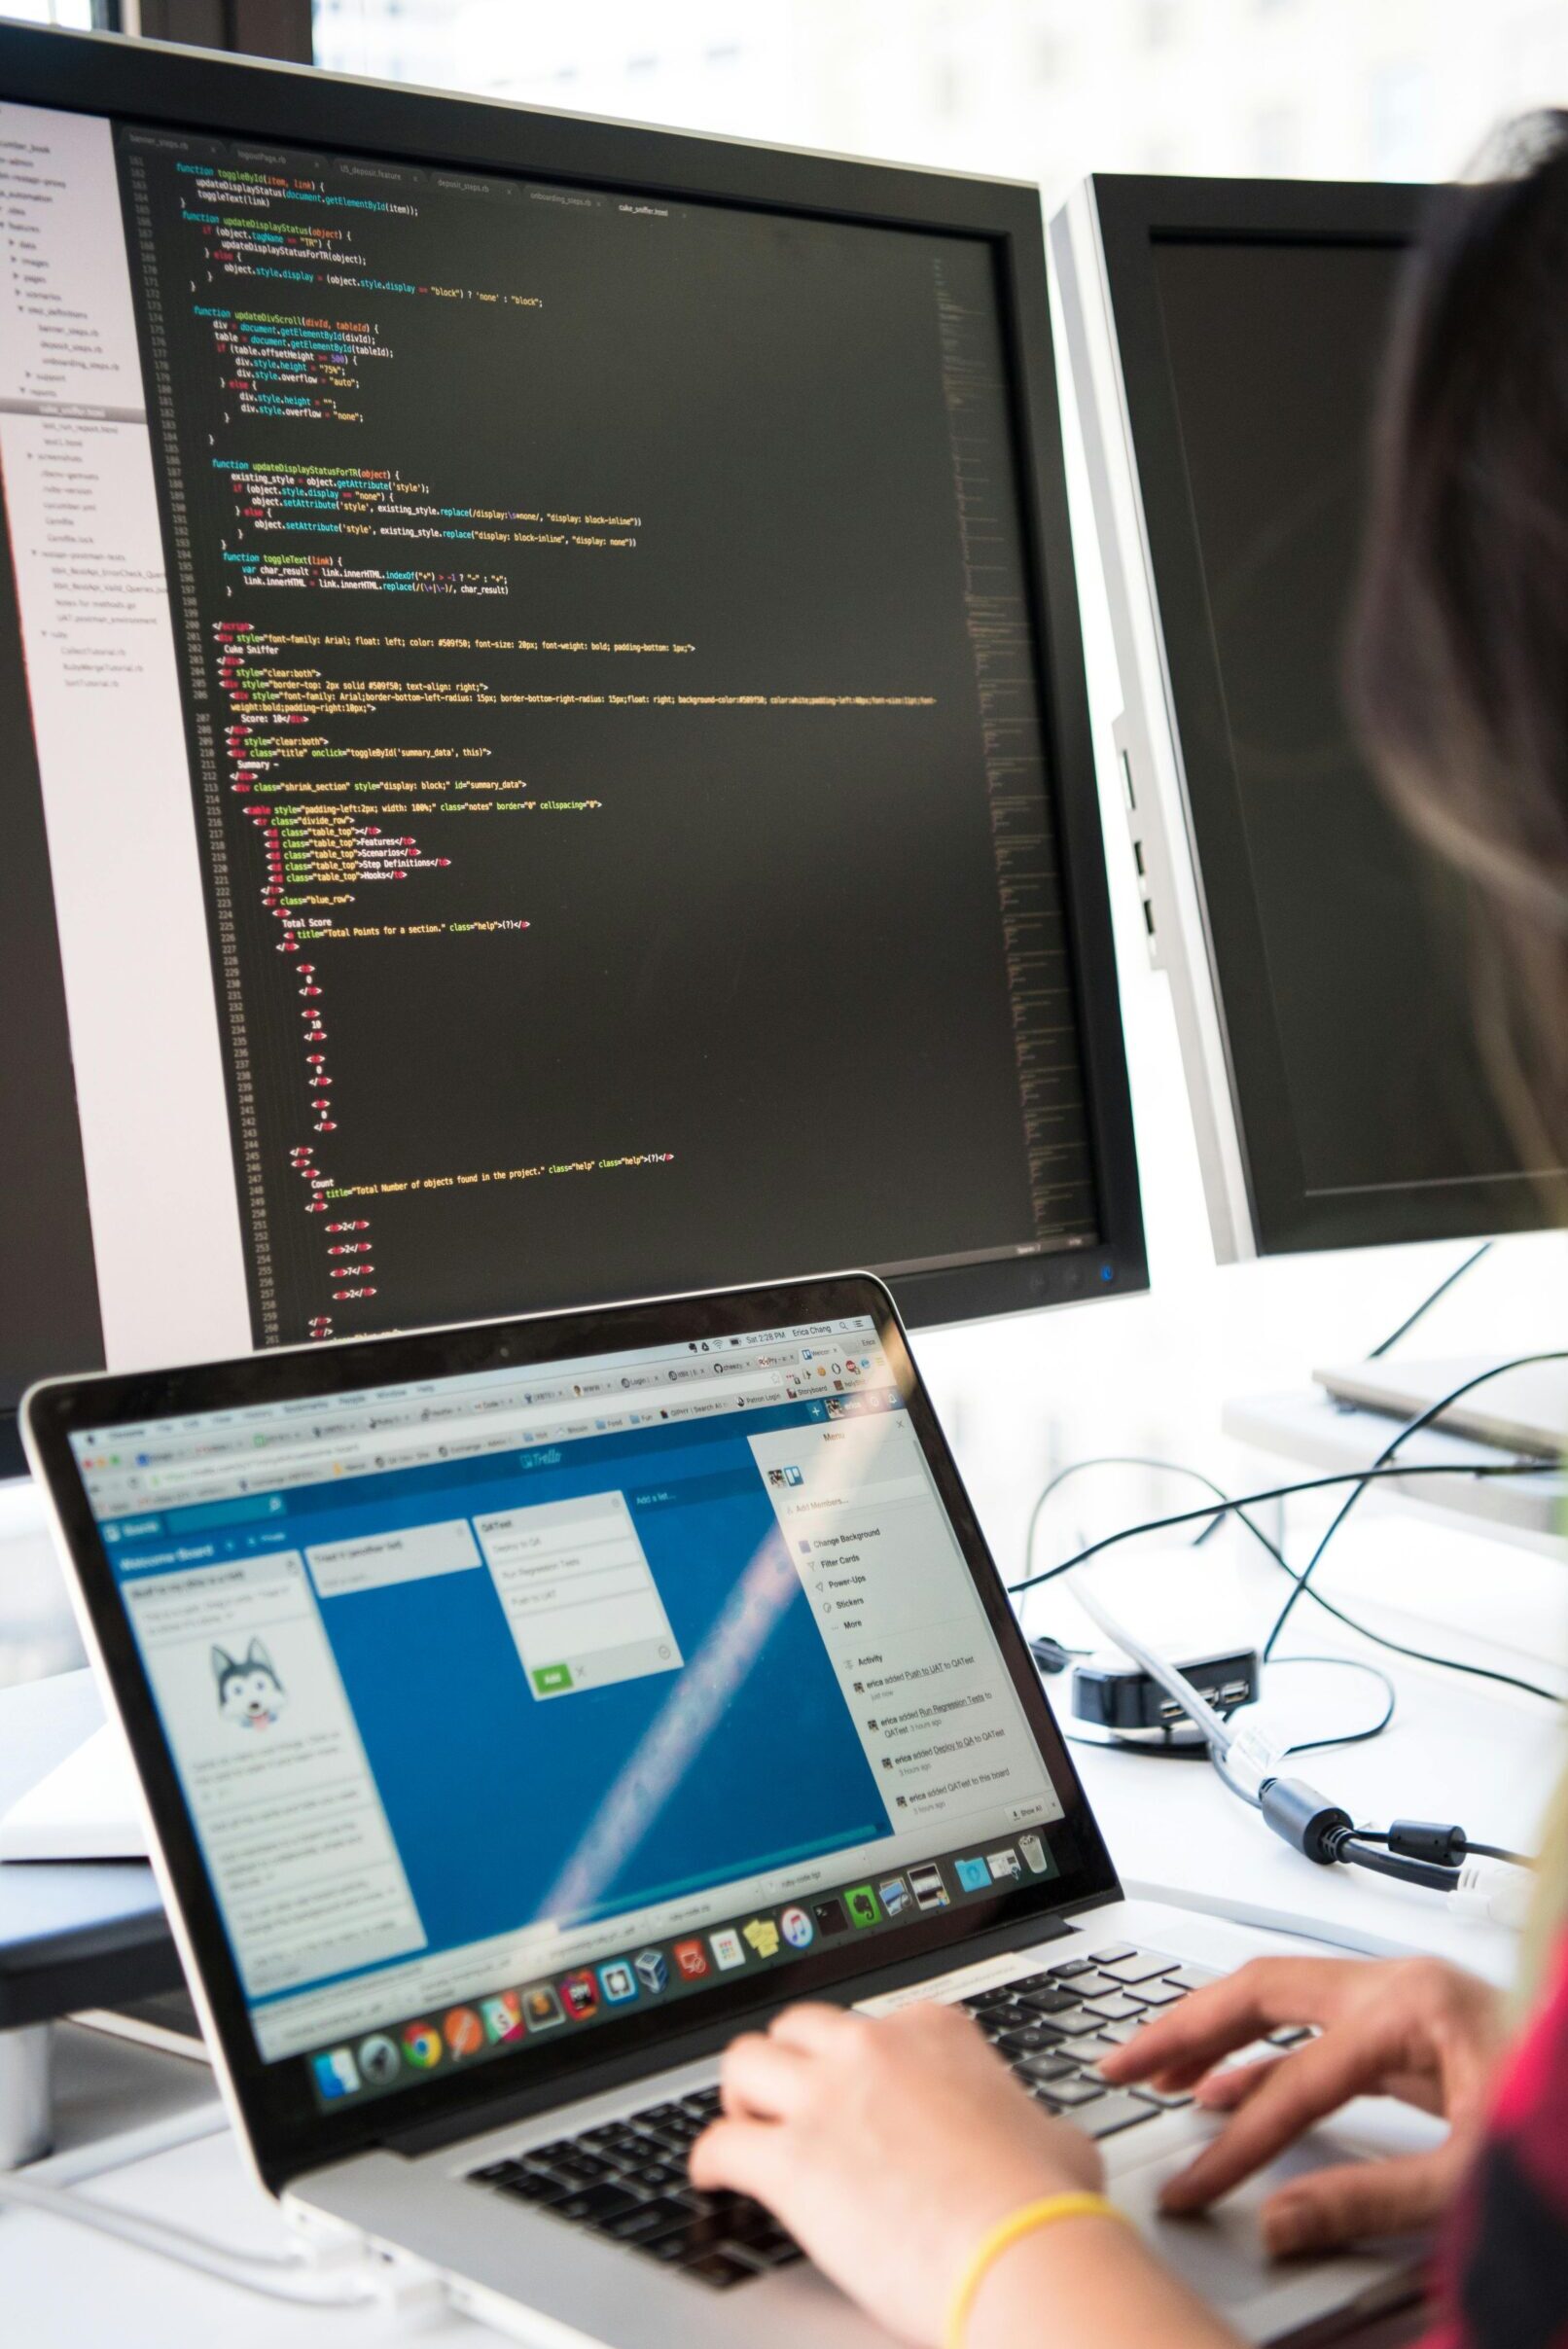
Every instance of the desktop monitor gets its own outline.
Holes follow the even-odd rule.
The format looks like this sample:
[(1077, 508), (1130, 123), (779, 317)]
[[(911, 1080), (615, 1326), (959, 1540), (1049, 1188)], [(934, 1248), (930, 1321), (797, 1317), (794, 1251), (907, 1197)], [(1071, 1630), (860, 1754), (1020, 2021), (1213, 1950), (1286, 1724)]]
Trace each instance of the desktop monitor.
[(1534, 1169), (1523, 1166), (1482, 1068), (1471, 1008), (1472, 956), (1462, 897), (1393, 815), (1354, 747), (1341, 691), (1344, 639), (1364, 522), (1371, 422), (1401, 270), (1429, 192), (1410, 187), (1095, 177), (1057, 217), (1051, 232), (1123, 697), (1118, 749), (1151, 952), (1169, 972), (1217, 1251), (1221, 1258), (1488, 1234), (1547, 1221)]
[(881, 1270), (916, 1324), (1142, 1288), (1146, 1274), (1069, 538), (1038, 197), (1031, 189), (597, 123), (89, 36), (0, 29), (0, 459), (11, 545), (0, 616), (0, 755), (4, 767), (0, 1407), (34, 1374), (99, 1362), (128, 1366), (861, 1264)]

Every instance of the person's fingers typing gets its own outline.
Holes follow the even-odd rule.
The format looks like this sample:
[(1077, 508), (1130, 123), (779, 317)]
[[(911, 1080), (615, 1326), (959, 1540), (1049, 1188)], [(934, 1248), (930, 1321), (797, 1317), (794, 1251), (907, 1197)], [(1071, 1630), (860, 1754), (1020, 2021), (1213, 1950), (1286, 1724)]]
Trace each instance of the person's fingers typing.
[(820, 2003), (801, 2003), (785, 2009), (772, 2020), (768, 2036), (776, 2043), (807, 2054), (829, 2053), (837, 2046), (840, 2047), (864, 2026), (865, 2019), (837, 2007)]
[(1197, 2082), (1194, 2091), (1195, 2101), (1208, 2113), (1226, 2113), (1235, 2111), (1263, 2087), (1273, 2071), (1288, 2058), (1274, 2057), (1236, 2062), (1211, 2071)]
[(724, 2056), (719, 2079), (723, 2111), (732, 2117), (747, 2115), (769, 2120), (787, 2118), (798, 2109), (807, 2090), (811, 2060), (773, 2039), (760, 2034), (747, 2034), (733, 2041)]
[(1173, 2008), (1145, 2023), (1126, 2045), (1102, 2060), (1104, 2077), (1119, 2083), (1158, 2079), (1162, 2087), (1187, 2088), (1224, 2058), (1286, 2023), (1328, 2023), (1342, 2004), (1347, 1978), (1360, 1972), (1354, 1962), (1267, 1958), (1251, 1962), (1227, 1978), (1193, 1992)]
[(688, 2164), (693, 2186), (703, 2191), (729, 2190), (748, 2194), (774, 2207), (781, 2183), (787, 2180), (791, 2160), (784, 2134), (777, 2124), (752, 2119), (724, 2118), (712, 2123), (693, 2144)]
[(1161, 2196), (1162, 2207), (1172, 2212), (1202, 2208), (1265, 2164), (1316, 2123), (1372, 2083), (1377, 2069), (1365, 2046), (1340, 2034), (1316, 2041), (1294, 2054), (1265, 2066), (1265, 2076), (1230, 2116), (1225, 2127), (1189, 2167), (1168, 2183)]

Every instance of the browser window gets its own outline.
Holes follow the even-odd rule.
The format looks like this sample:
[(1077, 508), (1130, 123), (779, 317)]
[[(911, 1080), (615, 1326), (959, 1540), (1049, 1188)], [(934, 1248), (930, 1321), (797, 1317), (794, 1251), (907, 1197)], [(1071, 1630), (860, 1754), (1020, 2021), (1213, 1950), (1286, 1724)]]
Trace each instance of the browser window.
[(374, 2094), (766, 1968), (1059, 1872), (1051, 1837), (1063, 1813), (872, 1319), (866, 1317), (89, 1431), (70, 1441), (187, 1798), (264, 2061), (307, 2055), (320, 2102)]

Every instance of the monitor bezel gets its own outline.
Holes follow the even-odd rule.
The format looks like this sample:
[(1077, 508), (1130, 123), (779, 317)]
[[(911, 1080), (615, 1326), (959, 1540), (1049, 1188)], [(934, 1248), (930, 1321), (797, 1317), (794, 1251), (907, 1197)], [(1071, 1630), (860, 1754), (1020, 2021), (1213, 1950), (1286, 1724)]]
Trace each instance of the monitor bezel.
[[(1021, 1254), (888, 1276), (912, 1326), (931, 1326), (1148, 1288), (1148, 1272), (1073, 559), (1039, 193), (1034, 187), (544, 112), (530, 107), (418, 90), (110, 35), (0, 25), (0, 98), (186, 130), (326, 147), (338, 152), (492, 170), (984, 239), (993, 251), (1009, 355), (1042, 713), (1053, 789), (1100, 1233), (1097, 1245)], [(0, 1474), (18, 1463), (5, 1455), (9, 1424), (0, 1420)]]
[[(1195, 179), (1096, 173), (1089, 181), (1143, 534), (1148, 591), (1159, 634), (1166, 704), (1148, 719), (1171, 726), (1186, 837), (1165, 842), (1167, 853), (1191, 858), (1203, 935), (1179, 937), (1173, 951), (1202, 960), (1192, 979), (1211, 992), (1229, 1083), (1229, 1102), (1216, 1107), (1234, 1134), (1256, 1252), (1265, 1255), (1478, 1236), (1538, 1228), (1550, 1219), (1531, 1176), (1327, 1194), (1306, 1189), (1267, 985), (1265, 940), (1251, 890), (1236, 884), (1248, 855), (1227, 726), (1224, 686), (1209, 618), (1206, 582), (1187, 482), (1181, 428), (1162, 320), (1157, 269), (1158, 247), (1173, 241), (1409, 249), (1438, 190), (1417, 184)], [(1246, 1024), (1227, 1017), (1227, 998), (1248, 1002)]]
[[(681, 2060), (674, 2050), (694, 2035), (713, 2045), (801, 1995), (862, 1996), (879, 1973), (960, 1952), (1000, 1929), (1033, 1938), (1057, 1915), (1118, 1894), (1116, 1872), (970, 1500), (911, 1357), (890, 1291), (869, 1274), (844, 1275), (310, 1347), (269, 1350), (216, 1365), (48, 1382), (31, 1390), (22, 1406), (28, 1453), (46, 1490), (73, 1574), (79, 1616), (126, 1736), (154, 1832), (155, 1863), (259, 2172), (273, 2191), (302, 2171), (410, 2133), (493, 2126), (528, 2104), (562, 2104), (603, 2083), (606, 2065), (632, 2079)], [(70, 1442), (74, 1432), (578, 1358), (864, 1315), (873, 1317), (1012, 1681), (1063, 1808), (1062, 1850), (1080, 1862), (1044, 1880), (911, 1921), (897, 1937), (829, 1949), (713, 1987), (680, 2010), (637, 2008), (577, 2040), (568, 2031), (536, 2053), (527, 2041), (516, 2061), (445, 2074), (343, 2112), (320, 2110), (309, 2092), (306, 2055), (264, 2063), (255, 2046), (239, 1977), (153, 1692)]]

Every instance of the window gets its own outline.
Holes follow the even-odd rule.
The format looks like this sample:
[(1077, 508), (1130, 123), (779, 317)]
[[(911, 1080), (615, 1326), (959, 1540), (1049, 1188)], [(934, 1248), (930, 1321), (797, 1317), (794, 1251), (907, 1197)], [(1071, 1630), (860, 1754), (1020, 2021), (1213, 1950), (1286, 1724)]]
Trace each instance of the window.
[(1369, 88), (1372, 160), (1376, 176), (1391, 179), (1421, 179), (1433, 169), (1427, 134), (1431, 103), (1431, 75), (1424, 62), (1409, 58), (1386, 62), (1373, 68)]
[(1299, 118), (1293, 106), (1275, 105), (1263, 108), (1253, 122), (1253, 142), (1256, 169), (1260, 175), (1269, 177), (1289, 176), (1299, 171)]
[(91, 0), (7, 0), (5, 14), (10, 18), (29, 24), (76, 29), (108, 28), (103, 23), (103, 11), (94, 8)]

